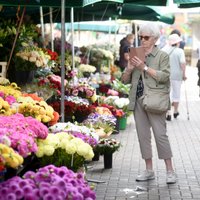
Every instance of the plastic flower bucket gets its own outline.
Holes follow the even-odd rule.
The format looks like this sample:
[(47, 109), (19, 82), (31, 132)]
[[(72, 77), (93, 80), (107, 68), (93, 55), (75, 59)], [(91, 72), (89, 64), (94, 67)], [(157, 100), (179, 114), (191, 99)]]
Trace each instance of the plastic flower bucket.
[(119, 119), (119, 129), (121, 130), (125, 130), (126, 129), (127, 121), (127, 117), (125, 116), (120, 118)]

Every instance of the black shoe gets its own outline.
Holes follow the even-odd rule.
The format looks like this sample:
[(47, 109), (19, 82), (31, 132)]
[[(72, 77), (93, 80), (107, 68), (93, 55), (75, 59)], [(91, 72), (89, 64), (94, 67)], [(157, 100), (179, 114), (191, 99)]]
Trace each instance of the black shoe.
[(177, 117), (179, 114), (179, 112), (173, 114), (174, 118), (178, 118)]
[(171, 121), (171, 115), (167, 115), (166, 119), (167, 121)]

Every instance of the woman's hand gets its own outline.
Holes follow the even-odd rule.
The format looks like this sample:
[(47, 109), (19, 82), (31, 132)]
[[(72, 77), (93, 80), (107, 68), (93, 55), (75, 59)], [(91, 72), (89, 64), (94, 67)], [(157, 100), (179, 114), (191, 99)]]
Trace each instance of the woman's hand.
[(127, 68), (126, 66), (125, 72), (132, 73), (132, 72), (135, 67), (133, 64), (132, 65), (129, 59), (128, 63)]
[(141, 60), (136, 56), (134, 56), (134, 57), (130, 59), (130, 61), (131, 65), (135, 66), (137, 68), (142, 71), (143, 69), (144, 71), (144, 66), (145, 66), (144, 62)]

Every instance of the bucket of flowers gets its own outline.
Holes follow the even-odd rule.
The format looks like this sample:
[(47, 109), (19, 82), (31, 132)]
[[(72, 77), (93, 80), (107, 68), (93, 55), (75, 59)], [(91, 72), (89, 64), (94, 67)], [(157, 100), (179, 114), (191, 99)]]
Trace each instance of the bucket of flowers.
[(131, 113), (128, 109), (129, 99), (127, 98), (121, 97), (121, 98), (118, 96), (109, 96), (104, 99), (104, 102), (117, 108), (117, 109), (121, 109), (124, 113), (124, 115), (118, 118), (119, 124), (119, 130), (123, 130), (126, 129), (127, 122), (127, 118), (132, 112)]
[(95, 148), (95, 151), (100, 152), (98, 153), (101, 153), (99, 154), (104, 156), (104, 168), (107, 169), (112, 168), (112, 161), (113, 153), (119, 150), (119, 149), (121, 145), (121, 143), (115, 139), (113, 138), (103, 138), (101, 139), (100, 139)]
[(92, 159), (94, 155), (92, 148), (90, 144), (85, 142), (80, 138), (74, 136), (65, 132), (59, 132), (55, 134), (50, 132), (45, 140), (38, 139), (37, 143), (38, 147), (38, 151), (36, 153), (36, 157), (37, 155), (40, 165), (41, 166), (45, 166), (49, 164), (52, 164), (59, 167), (61, 166), (65, 166), (73, 170), (74, 171), (76, 171), (84, 167), (84, 163), (87, 159), (87, 161), (92, 160)]
[(35, 72), (37, 69), (41, 69), (47, 67), (49, 62), (51, 58), (51, 56), (43, 51), (42, 49), (35, 46), (30, 46), (32, 47), (26, 47), (22, 50), (16, 53), (14, 60), (16, 73), (15, 72), (16, 78), (16, 82), (21, 85), (23, 85), (27, 83), (31, 83), (34, 77), (35, 73)]

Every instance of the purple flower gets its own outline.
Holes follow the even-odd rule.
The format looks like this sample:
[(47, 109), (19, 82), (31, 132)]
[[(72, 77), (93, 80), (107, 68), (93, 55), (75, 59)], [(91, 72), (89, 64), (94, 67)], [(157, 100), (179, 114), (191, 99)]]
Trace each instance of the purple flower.
[[(83, 175), (80, 173), (76, 173), (70, 170), (65, 167), (56, 167), (51, 165), (40, 169), (34, 173), (30, 171), (24, 174), (24, 179), (16, 176), (0, 184), (0, 196), (4, 196), (8, 199), (12, 200), (16, 199), (33, 200), (37, 200), (41, 199), (46, 200), (62, 200), (70, 198), (71, 199), (85, 199), (89, 198), (92, 200), (96, 199), (94, 191), (91, 190), (84, 179)], [(61, 177), (57, 174), (55, 172), (60, 172), (65, 173), (63, 177)], [(36, 177), (37, 181), (33, 181), (36, 180), (32, 178), (33, 174)], [(52, 173), (48, 172), (52, 169), (56, 169)], [(47, 183), (45, 177), (50, 178)]]

